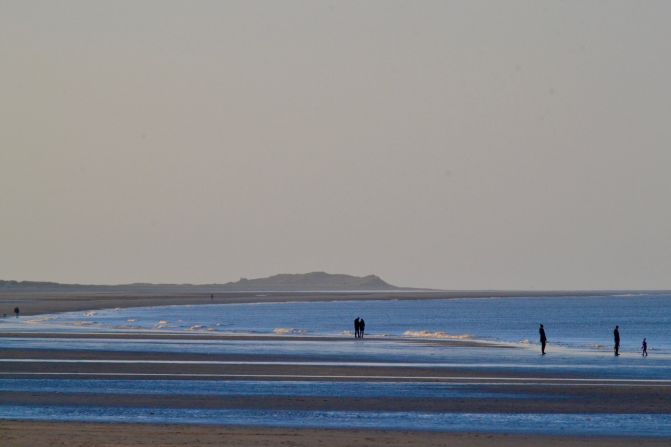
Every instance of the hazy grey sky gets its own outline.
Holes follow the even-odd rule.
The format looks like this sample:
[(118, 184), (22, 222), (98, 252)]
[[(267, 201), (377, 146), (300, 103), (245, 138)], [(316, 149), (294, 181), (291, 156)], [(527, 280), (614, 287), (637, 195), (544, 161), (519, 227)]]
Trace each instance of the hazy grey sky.
[(376, 273), (394, 284), (451, 288), (671, 288), (671, 60), (670, 1), (269, 1), (0, 1), (0, 278), (95, 283), (152, 282), (221, 282), (284, 272), (324, 271), (357, 274)]

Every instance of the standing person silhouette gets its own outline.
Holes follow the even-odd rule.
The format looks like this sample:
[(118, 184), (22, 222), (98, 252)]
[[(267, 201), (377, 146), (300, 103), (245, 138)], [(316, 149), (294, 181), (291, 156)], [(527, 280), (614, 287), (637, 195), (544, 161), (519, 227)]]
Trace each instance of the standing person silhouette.
[(540, 324), (539, 333), (540, 337), (541, 349), (542, 355), (546, 355), (545, 351), (547, 340), (546, 334), (544, 329), (543, 324)]
[(647, 347), (647, 341), (645, 337), (642, 342), (642, 348), (641, 346), (642, 351), (642, 355), (643, 357), (647, 357), (648, 356)]
[(359, 338), (360, 334), (360, 317), (357, 317), (354, 321), (354, 328), (355, 338)]
[(14, 311), (16, 318), (20, 318), (19, 317), (20, 312), (19, 307), (15, 307), (14, 310)]
[(359, 324), (359, 337), (362, 338), (364, 337), (365, 326), (365, 322), (363, 318), (361, 318)]
[(617, 324), (616, 326), (613, 333), (614, 337), (614, 354), (615, 356), (619, 356), (620, 338), (619, 330), (619, 326)]

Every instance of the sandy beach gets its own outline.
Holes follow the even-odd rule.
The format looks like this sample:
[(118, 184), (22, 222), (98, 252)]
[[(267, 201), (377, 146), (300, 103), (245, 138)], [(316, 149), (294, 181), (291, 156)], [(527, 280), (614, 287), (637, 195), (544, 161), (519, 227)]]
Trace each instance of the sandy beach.
[(0, 315), (5, 313), (9, 316), (13, 316), (13, 309), (18, 306), (22, 315), (35, 315), (48, 313), (121, 308), (176, 305), (259, 303), (291, 302), (340, 301), (373, 300), (416, 300), (536, 296), (547, 297), (567, 295), (582, 296), (606, 295), (612, 292), (605, 291), (574, 292), (552, 291), (460, 291), (401, 290), (387, 292), (383, 291), (363, 292), (238, 292), (212, 293), (176, 293), (172, 294), (80, 292), (26, 292), (0, 291)]
[(345, 300), (377, 300), (400, 299), (408, 300), (425, 299), (441, 299), (465, 296), (488, 296), (484, 293), (420, 292), (366, 292), (356, 293), (302, 292), (261, 292), (200, 293), (190, 294), (186, 293), (160, 294), (89, 293), (43, 292), (0, 292), (0, 315), (4, 313), (13, 317), (13, 309), (18, 306), (22, 315), (35, 315), (48, 313), (119, 308), (178, 305), (219, 304), (251, 303), (328, 301)]
[[(38, 389), (26, 391), (6, 389), (0, 393), (0, 405), (15, 408), (32, 407), (55, 408), (66, 406), (106, 408), (233, 410), (238, 411), (346, 411), (353, 408), (365, 412), (411, 412), (461, 414), (586, 414), (632, 414), (665, 415), (671, 413), (671, 384), (665, 381), (624, 379), (603, 381), (597, 377), (557, 371), (525, 369), (507, 371), (494, 368), (440, 367), (385, 364), (362, 366), (345, 362), (338, 365), (316, 354), (308, 358), (290, 353), (262, 354), (253, 352), (241, 353), (164, 352), (94, 349), (55, 349), (4, 347), (0, 349), (0, 379), (87, 380), (102, 384), (105, 380), (118, 379), (139, 383), (157, 380), (230, 382), (253, 381), (260, 383), (305, 382), (442, 384), (477, 392), (471, 396), (455, 398), (398, 396), (394, 397), (274, 395), (235, 395), (229, 396), (138, 393), (120, 394), (92, 387), (82, 392), (72, 393)], [(625, 437), (485, 434), (481, 433), (443, 433), (401, 430), (394, 431), (299, 428), (236, 427), (186, 424), (179, 425), (151, 424), (15, 421), (10, 418), (0, 422), (0, 444), (4, 446), (80, 445), (85, 446), (279, 445), (296, 446), (439, 446), (559, 446), (630, 446), (633, 439)], [(346, 348), (354, 342), (351, 337), (296, 335), (256, 335), (128, 331), (56, 332), (16, 332), (6, 330), (0, 334), (0, 341), (21, 340), (105, 343), (252, 343), (277, 342), (300, 345), (314, 343)], [(160, 304), (213, 304), (209, 296), (180, 297), (92, 296), (59, 297), (51, 295), (46, 297), (1, 298), (0, 304), (10, 307), (17, 298), (26, 312), (36, 314), (62, 311), (149, 306)], [(514, 356), (519, 348), (480, 341), (369, 337), (365, 346), (372, 349), (390, 343), (420, 347), (436, 347), (457, 352), (470, 349), (489, 350)], [(292, 298), (284, 294), (262, 297), (243, 294), (226, 298), (225, 302), (286, 301)], [(635, 443), (642, 446), (671, 445), (668, 439), (636, 438)], [(334, 298), (327, 294), (305, 294), (298, 301), (320, 301)], [(408, 299), (424, 299), (432, 296), (419, 294), (404, 297)], [(355, 297), (339, 294), (334, 299), (351, 299)]]

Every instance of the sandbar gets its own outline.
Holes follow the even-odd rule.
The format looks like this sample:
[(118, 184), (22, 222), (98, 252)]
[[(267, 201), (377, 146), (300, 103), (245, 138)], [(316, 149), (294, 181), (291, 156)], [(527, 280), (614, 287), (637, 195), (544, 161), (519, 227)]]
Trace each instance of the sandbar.
[(529, 447), (533, 446), (556, 447), (629, 447), (634, 444), (638, 447), (658, 447), (671, 445), (669, 440), (652, 438), (636, 439), (621, 437), (586, 437), (457, 433), (355, 430), (259, 428), (199, 426), (195, 425), (160, 425), (32, 422), (28, 421), (0, 421), (0, 442), (3, 447), (36, 447), (62, 445), (73, 447), (123, 447), (152, 445), (165, 447), (210, 446), (266, 447), (275, 446), (308, 447), (378, 447), (407, 447), (411, 446), (432, 447)]

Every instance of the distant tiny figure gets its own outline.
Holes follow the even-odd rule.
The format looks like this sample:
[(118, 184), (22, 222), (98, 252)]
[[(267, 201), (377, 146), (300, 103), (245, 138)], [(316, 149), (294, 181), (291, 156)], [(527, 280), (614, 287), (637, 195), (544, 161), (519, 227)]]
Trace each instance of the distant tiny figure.
[(357, 317), (354, 321), (354, 326), (355, 338), (359, 338), (360, 334), (360, 317)]
[(361, 318), (359, 324), (359, 338), (363, 338), (364, 337), (365, 327), (365, 322), (363, 318)]
[(543, 324), (540, 324), (539, 333), (540, 337), (541, 349), (542, 355), (546, 355), (545, 351), (547, 340), (546, 334), (544, 329)]
[(214, 297), (212, 293), (210, 296), (211, 300), (213, 300), (213, 296)]
[(642, 348), (641, 346), (642, 351), (642, 355), (643, 357), (647, 357), (648, 356), (647, 347), (647, 341), (645, 337), (642, 342)]
[(19, 307), (15, 307), (14, 310), (14, 312), (16, 316), (16, 318), (18, 318), (20, 313)]
[(619, 326), (617, 324), (616, 326), (613, 333), (614, 337), (614, 350), (615, 356), (619, 356), (620, 338), (619, 330)]

